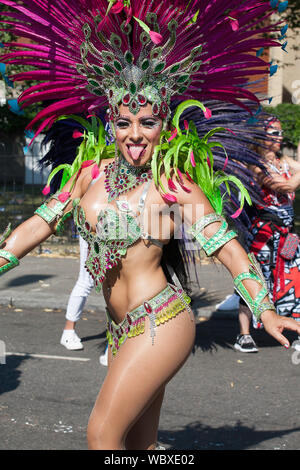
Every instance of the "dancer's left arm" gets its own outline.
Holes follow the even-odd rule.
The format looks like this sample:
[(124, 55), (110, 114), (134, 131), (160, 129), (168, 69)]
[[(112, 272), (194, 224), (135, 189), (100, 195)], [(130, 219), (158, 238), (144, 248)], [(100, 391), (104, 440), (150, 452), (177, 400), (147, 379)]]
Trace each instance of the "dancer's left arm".
[[(247, 275), (245, 277), (243, 273), (249, 273), (249, 268), (251, 264), (248, 255), (244, 249), (236, 239), (233, 232), (229, 229), (224, 233), (224, 222), (220, 221), (215, 221), (206, 225), (199, 236), (201, 244), (205, 239), (212, 242), (205, 246), (208, 253), (214, 255), (228, 270), (235, 281), (242, 279), (239, 284), (241, 288), (246, 290), (252, 299), (259, 299), (258, 294), (264, 292), (261, 284)], [(181, 207), (185, 223), (194, 231), (201, 227), (202, 223), (210, 220), (210, 214), (216, 214), (207, 198), (201, 190), (196, 184), (188, 182), (185, 178), (184, 186), (188, 188), (190, 192), (184, 191), (178, 184), (177, 200)], [(279, 316), (272, 308), (266, 291), (265, 294), (260, 300), (260, 304), (263, 305), (263, 311), (259, 317), (259, 321), (263, 323), (265, 330), (281, 344), (287, 348), (289, 347), (289, 341), (282, 333), (284, 329), (292, 330), (300, 334), (300, 326), (294, 319)], [(222, 222), (223, 224), (223, 237), (215, 236), (220, 229), (222, 230)], [(266, 305), (270, 305), (270, 309), (266, 309)]]

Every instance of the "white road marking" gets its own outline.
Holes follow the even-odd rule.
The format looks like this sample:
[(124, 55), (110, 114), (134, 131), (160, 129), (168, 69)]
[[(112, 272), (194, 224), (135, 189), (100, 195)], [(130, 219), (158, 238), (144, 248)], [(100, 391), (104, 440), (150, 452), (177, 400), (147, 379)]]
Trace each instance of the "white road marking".
[(90, 358), (71, 357), (65, 356), (46, 355), (42, 354), (21, 353), (16, 352), (6, 352), (6, 356), (15, 356), (28, 357), (46, 359), (66, 360), (75, 361), (80, 361), (85, 362), (90, 361)]

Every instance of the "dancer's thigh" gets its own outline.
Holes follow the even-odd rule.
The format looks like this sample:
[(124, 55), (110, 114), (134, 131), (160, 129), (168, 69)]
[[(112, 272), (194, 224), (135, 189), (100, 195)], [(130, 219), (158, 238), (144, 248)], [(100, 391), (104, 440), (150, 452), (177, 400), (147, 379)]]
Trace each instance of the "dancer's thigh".
[(89, 428), (99, 433), (99, 439), (111, 440), (116, 446), (116, 440), (123, 443), (129, 430), (143, 414), (157, 396), (161, 389), (172, 377), (183, 364), (189, 355), (194, 344), (195, 332), (195, 324), (186, 310), (156, 329), (156, 334), (153, 346), (150, 334), (149, 322), (146, 318), (145, 331), (142, 335), (128, 339), (120, 348), (117, 354), (110, 363), (107, 375), (99, 394), (90, 418)]

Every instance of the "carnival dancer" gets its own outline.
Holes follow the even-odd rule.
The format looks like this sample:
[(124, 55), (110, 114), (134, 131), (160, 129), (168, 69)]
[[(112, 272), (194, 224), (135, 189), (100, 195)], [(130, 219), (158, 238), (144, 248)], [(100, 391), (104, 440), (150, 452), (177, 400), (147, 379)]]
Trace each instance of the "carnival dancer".
[[(214, 158), (213, 149), (223, 145), (211, 139), (218, 130), (212, 130), (200, 138), (194, 121), (181, 122), (181, 115), (191, 106), (209, 118), (211, 111), (197, 99), (227, 100), (245, 106), (243, 99), (257, 99), (245, 87), (247, 74), (265, 73), (269, 68), (261, 58), (253, 54), (253, 48), (281, 44), (265, 37), (267, 32), (275, 32), (281, 27), (266, 22), (273, 10), (266, 1), (206, 0), (186, 2), (177, 0), (106, 2), (102, 0), (46, 1), (25, 0), (21, 3), (1, 0), (15, 9), (18, 14), (10, 14), (15, 32), (21, 36), (34, 39), (38, 44), (14, 44), (18, 50), (4, 55), (3, 61), (25, 63), (36, 66), (38, 70), (17, 74), (17, 79), (36, 78), (43, 82), (24, 92), (20, 100), (27, 104), (45, 99), (56, 101), (40, 112), (31, 124), (40, 123), (37, 133), (65, 114), (86, 112), (92, 115), (100, 106), (106, 106), (116, 142), (110, 146), (105, 145), (105, 128), (96, 117), (85, 123), (86, 133), (73, 165), (62, 165), (64, 188), (37, 209), (34, 216), (3, 237), (1, 256), (2, 272), (18, 264), (18, 260), (57, 230), (72, 211), (79, 232), (90, 246), (86, 267), (94, 280), (96, 291), (102, 291), (107, 304), (107, 334), (109, 345), (109, 367), (89, 420), (87, 433), (89, 449), (155, 449), (160, 412), (166, 385), (187, 359), (193, 347), (195, 335), (195, 323), (190, 306), (190, 298), (183, 288), (186, 280), (176, 229), (184, 223), (185, 241), (194, 240), (210, 255), (214, 255), (226, 266), (233, 277), (235, 287), (248, 304), (256, 319), (263, 322), (265, 329), (285, 347), (290, 345), (282, 333), (285, 328), (300, 333), (300, 326), (292, 319), (279, 316), (270, 301), (261, 271), (253, 255), (248, 256), (236, 239), (236, 232), (229, 229), (223, 213), (224, 197), (233, 220), (241, 214), (244, 201), (251, 203), (248, 192), (237, 177), (243, 178), (242, 166), (230, 161), (228, 154)], [(170, 102), (179, 99), (178, 107), (171, 117)], [(234, 187), (241, 196), (240, 204), (235, 208)], [(257, 24), (264, 24), (258, 37)]]
[[(279, 120), (272, 116), (265, 124), (268, 140), (259, 148), (265, 159), (265, 164), (268, 171), (268, 175), (260, 168), (254, 167), (253, 171), (261, 187), (263, 198), (263, 204), (256, 204), (256, 210), (253, 217), (248, 240), (249, 250), (254, 253), (260, 265), (270, 293), (270, 299), (274, 304), (279, 315), (291, 317), (300, 322), (300, 249), (299, 238), (294, 229), (294, 217), (293, 202), (295, 198), (295, 192), (300, 186), (300, 163), (288, 157), (279, 157), (282, 143), (282, 128)], [(241, 300), (239, 314), (240, 333), (234, 346), (239, 352), (257, 352), (258, 348), (250, 333), (251, 313), (246, 304)]]

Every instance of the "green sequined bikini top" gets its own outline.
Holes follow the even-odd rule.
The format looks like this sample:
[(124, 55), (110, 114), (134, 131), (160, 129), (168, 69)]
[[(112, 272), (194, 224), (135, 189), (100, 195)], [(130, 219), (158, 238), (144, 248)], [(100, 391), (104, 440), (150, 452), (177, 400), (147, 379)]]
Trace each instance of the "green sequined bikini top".
[(85, 267), (94, 280), (96, 292), (100, 292), (107, 270), (111, 269), (118, 264), (122, 257), (126, 255), (128, 248), (141, 238), (149, 240), (159, 246), (162, 246), (161, 241), (152, 239), (149, 235), (144, 233), (138, 221), (142, 216), (146, 197), (151, 181), (148, 181), (145, 185), (138, 205), (140, 216), (134, 215), (129, 203), (125, 200), (116, 201), (119, 211), (109, 208), (100, 211), (97, 219), (96, 232), (92, 231), (91, 224), (87, 221), (84, 209), (79, 205), (80, 199), (73, 200), (73, 210), (74, 222), (77, 228), (79, 235), (88, 243), (89, 249)]

